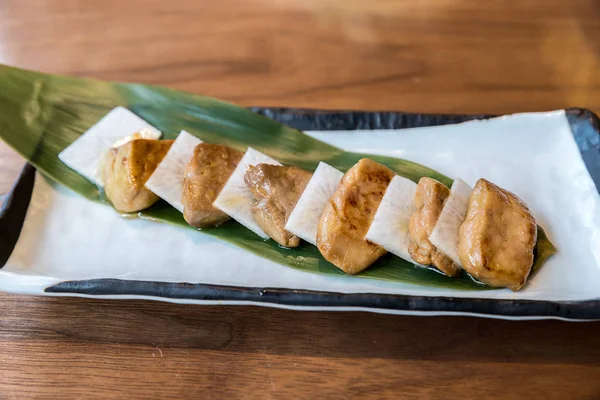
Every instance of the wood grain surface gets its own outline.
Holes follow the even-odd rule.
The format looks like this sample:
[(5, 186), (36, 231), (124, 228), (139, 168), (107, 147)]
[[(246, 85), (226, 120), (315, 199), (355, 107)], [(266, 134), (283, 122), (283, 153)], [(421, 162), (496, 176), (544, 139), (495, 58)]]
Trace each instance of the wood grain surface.
[[(244, 105), (464, 113), (499, 113), (546, 110), (578, 106), (600, 111), (600, 3), (596, 0), (401, 0), (218, 0), (136, 1), (114, 0), (4, 0), (0, 2), (0, 62), (50, 72), (114, 80), (153, 83), (218, 97)], [(69, 299), (0, 295), (0, 399), (41, 398), (297, 398), (533, 398), (556, 399), (600, 398), (600, 323), (514, 322), (458, 317), (429, 318), (350, 313), (295, 312), (254, 307), (202, 307), (151, 302)], [(0, 193), (7, 191), (24, 161), (0, 143)]]

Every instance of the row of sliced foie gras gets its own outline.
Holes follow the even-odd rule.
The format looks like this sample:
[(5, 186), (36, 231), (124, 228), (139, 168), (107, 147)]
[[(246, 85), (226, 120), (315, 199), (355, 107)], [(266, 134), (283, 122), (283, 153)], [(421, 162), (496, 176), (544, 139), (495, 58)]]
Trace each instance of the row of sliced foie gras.
[(297, 247), (303, 239), (317, 246), (324, 258), (348, 274), (356, 274), (367, 268), (387, 251), (422, 266), (432, 266), (448, 276), (457, 276), (463, 268), (477, 279), (492, 286), (505, 286), (517, 291), (524, 285), (532, 265), (537, 229), (535, 221), (528, 209), (515, 195), (481, 178), (473, 190), (461, 180), (455, 180), (451, 189), (431, 178), (423, 177), (416, 183), (394, 174), (389, 168), (367, 158), (362, 159), (344, 174), (322, 162), (314, 174), (293, 166), (284, 166), (271, 158), (251, 148), (244, 153), (223, 145), (202, 143), (195, 137), (183, 132), (176, 141), (137, 139), (110, 150), (104, 170), (105, 193), (118, 211), (135, 212), (149, 207), (161, 197), (183, 212), (185, 220), (194, 227), (203, 228), (213, 227), (233, 218), (265, 239), (271, 238), (284, 247)]
[[(387, 167), (367, 158), (361, 159), (344, 174), (322, 162), (313, 173), (291, 166), (286, 166), (249, 147), (245, 153), (223, 145), (206, 143), (184, 131), (174, 140), (158, 140), (156, 135), (142, 131), (115, 142), (102, 159), (97, 179), (88, 178), (104, 188), (106, 196), (119, 212), (131, 213), (146, 209), (162, 198), (182, 213), (191, 226), (202, 228), (215, 227), (232, 218), (265, 239), (271, 238), (284, 247), (295, 248), (303, 240), (317, 246), (324, 258), (348, 274), (360, 273), (388, 251), (416, 265), (436, 268), (445, 275), (457, 276), (463, 269), (480, 282), (519, 291), (525, 283), (532, 267), (538, 227), (526, 205), (513, 194), (484, 179), (477, 181), (474, 189), (458, 178), (450, 188), (432, 178), (424, 177), (417, 183), (396, 175)], [(77, 163), (61, 154), (61, 160), (77, 171)]]

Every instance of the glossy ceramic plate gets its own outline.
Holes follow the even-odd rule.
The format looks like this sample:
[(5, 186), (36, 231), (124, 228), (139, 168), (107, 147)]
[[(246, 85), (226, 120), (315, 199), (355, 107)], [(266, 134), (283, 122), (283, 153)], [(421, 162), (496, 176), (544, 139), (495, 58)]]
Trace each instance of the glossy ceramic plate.
[(516, 193), (526, 201), (558, 250), (532, 278), (524, 290), (514, 293), (508, 290), (459, 290), (371, 280), (355, 277), (314, 275), (282, 266), (198, 232), (144, 220), (125, 220), (108, 207), (91, 202), (49, 181), (30, 167), (25, 168), (3, 208), (0, 219), (0, 290), (15, 293), (122, 298), (142, 298), (196, 304), (249, 304), (309, 310), (357, 310), (401, 314), (438, 315), (458, 314), (520, 319), (558, 318), (579, 320), (600, 319), (600, 199), (597, 188), (600, 184), (600, 135), (598, 119), (589, 111), (577, 109), (547, 113), (521, 114), (488, 119), (484, 116), (442, 116), (395, 113), (333, 112), (307, 110), (255, 109), (259, 113), (304, 131), (313, 137), (345, 150), (403, 158), (429, 166), (451, 177), (460, 177), (471, 184), (483, 176)]

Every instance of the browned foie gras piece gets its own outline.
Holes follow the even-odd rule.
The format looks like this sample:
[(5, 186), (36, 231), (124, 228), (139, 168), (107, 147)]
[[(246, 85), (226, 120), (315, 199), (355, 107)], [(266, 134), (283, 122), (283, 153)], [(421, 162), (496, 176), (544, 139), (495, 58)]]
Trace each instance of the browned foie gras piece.
[(348, 274), (356, 274), (368, 267), (386, 252), (382, 247), (366, 240), (365, 236), (368, 230), (385, 192), (394, 174), (389, 168), (369, 159), (362, 159), (347, 171), (336, 191), (325, 208), (321, 217), (317, 233), (317, 245), (324, 258)]
[(230, 219), (227, 214), (213, 206), (214, 201), (242, 158), (243, 153), (224, 145), (201, 143), (195, 147), (193, 155), (186, 167), (183, 185), (182, 201), (184, 208), (183, 215), (189, 225), (200, 228), (214, 227)]
[(150, 207), (160, 199), (144, 186), (146, 182), (171, 147), (173, 140), (136, 139), (109, 150), (103, 168), (104, 190), (107, 197), (116, 209), (121, 212), (128, 213), (136, 212)]
[(252, 209), (253, 215), (262, 230), (280, 245), (287, 247), (297, 247), (300, 243), (300, 239), (284, 229), (290, 215), (312, 176), (310, 172), (296, 167), (265, 164), (259, 164), (249, 168), (245, 175), (245, 182), (255, 198), (255, 203)]
[(427, 266), (433, 266), (448, 276), (455, 276), (460, 272), (460, 268), (454, 264), (450, 258), (436, 248), (428, 239), (436, 224), (444, 206), (450, 194), (450, 190), (445, 185), (434, 179), (426, 177), (424, 177), (419, 180), (416, 191), (415, 198), (415, 211), (411, 217), (409, 223), (409, 229), (410, 243), (408, 251), (412, 259), (418, 263)]
[(460, 228), (458, 246), (459, 257), (464, 269), (475, 278), (486, 284), (497, 287), (507, 287), (514, 291), (520, 290), (525, 284), (532, 267), (534, 258), (534, 248), (537, 238), (537, 225), (527, 206), (517, 197), (513, 194), (484, 179), (480, 179), (471, 194), (466, 218)]

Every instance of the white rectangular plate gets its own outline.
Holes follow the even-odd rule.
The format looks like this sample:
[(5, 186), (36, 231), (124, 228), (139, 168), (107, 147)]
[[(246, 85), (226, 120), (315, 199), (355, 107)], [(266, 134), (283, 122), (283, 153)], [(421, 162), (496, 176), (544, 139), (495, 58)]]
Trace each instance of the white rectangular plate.
[[(18, 293), (42, 294), (48, 286), (67, 280), (113, 279), (150, 282), (182, 282), (250, 288), (275, 288), (339, 293), (351, 295), (370, 294), (413, 296), (420, 298), (443, 298), (451, 302), (460, 299), (490, 299), (565, 302), (581, 301), (600, 298), (600, 197), (580, 154), (564, 111), (547, 113), (522, 114), (452, 125), (399, 130), (333, 131), (306, 132), (311, 136), (345, 150), (403, 158), (426, 165), (450, 177), (460, 177), (472, 186), (479, 177), (484, 177), (517, 194), (525, 201), (558, 250), (532, 279), (525, 289), (517, 293), (507, 290), (465, 291), (363, 279), (359, 277), (332, 277), (305, 273), (277, 264), (198, 232), (150, 221), (124, 219), (108, 207), (88, 201), (64, 188), (49, 184), (42, 176), (37, 176), (31, 202), (19, 240), (7, 264), (0, 272), (0, 290)], [(472, 311), (468, 308), (418, 311), (392, 309), (367, 303), (334, 309), (365, 309), (369, 311), (420, 314), (488, 314), (482, 310)], [(267, 305), (329, 310), (328, 304), (298, 304), (261, 304)], [(170, 302), (207, 303), (195, 299), (170, 298)], [(539, 318), (534, 314), (521, 317)]]

